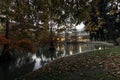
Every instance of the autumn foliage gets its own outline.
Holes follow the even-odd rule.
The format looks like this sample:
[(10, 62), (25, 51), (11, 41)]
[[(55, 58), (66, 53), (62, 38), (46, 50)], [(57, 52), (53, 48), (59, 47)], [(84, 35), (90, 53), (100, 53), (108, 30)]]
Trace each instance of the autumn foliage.
[(24, 50), (27, 51), (34, 52), (35, 50), (35, 49), (31, 41), (27, 39), (23, 39), (21, 40), (20, 40), (16, 42), (18, 49)]
[(8, 42), (7, 41), (7, 40), (4, 35), (0, 34), (0, 45), (2, 45)]
[(34, 52), (35, 50), (34, 46), (30, 40), (28, 39), (12, 40), (14, 39), (6, 39), (4, 35), (1, 34), (0, 37), (0, 46), (4, 46), (2, 45), (7, 44), (9, 45), (9, 48), (6, 50), (12, 51), (16, 50), (20, 50), (30, 52)]

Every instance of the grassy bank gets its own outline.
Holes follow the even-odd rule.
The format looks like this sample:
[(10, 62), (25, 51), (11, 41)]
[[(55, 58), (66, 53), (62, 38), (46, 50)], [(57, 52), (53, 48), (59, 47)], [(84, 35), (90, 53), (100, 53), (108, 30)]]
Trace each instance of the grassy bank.
[(117, 48), (114, 48), (106, 50), (97, 51), (86, 53), (84, 53), (72, 56), (61, 58), (54, 61), (49, 64), (48, 64), (40, 69), (31, 73), (27, 74), (22, 77), (16, 80), (120, 80), (120, 47), (115, 47)]

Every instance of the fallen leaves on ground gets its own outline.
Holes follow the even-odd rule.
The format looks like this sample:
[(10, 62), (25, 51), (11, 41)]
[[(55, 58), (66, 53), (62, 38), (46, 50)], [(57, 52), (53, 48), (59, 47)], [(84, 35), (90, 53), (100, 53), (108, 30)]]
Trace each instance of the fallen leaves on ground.
[(56, 60), (36, 71), (31, 73), (27, 74), (17, 80), (119, 80), (120, 78), (120, 56), (118, 55), (106, 54), (100, 53), (102, 54), (96, 53), (98, 54), (90, 53), (83, 53), (85, 54), (80, 54), (72, 56), (66, 57), (59, 59)]

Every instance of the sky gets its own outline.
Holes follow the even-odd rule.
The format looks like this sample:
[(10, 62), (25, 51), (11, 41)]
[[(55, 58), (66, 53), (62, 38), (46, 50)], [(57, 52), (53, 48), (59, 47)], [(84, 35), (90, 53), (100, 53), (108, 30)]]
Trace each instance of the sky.
[(81, 24), (77, 25), (76, 28), (79, 32), (80, 31), (84, 30), (85, 25), (84, 25), (82, 21)]

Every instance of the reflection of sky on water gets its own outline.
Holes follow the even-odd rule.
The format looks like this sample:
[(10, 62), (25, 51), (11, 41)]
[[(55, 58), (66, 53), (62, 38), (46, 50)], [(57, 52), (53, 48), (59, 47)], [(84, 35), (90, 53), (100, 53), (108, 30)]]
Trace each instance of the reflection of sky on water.
[(33, 53), (27, 53), (27, 54), (22, 52), (16, 53), (20, 55), (19, 56), (16, 60), (15, 62), (5, 63), (7, 64), (0, 65), (0, 80), (13, 80), (13, 78), (14, 78), (27, 73), (35, 70), (40, 68), (41, 67), (54, 60), (62, 57), (73, 55), (89, 51), (95, 50), (99, 50), (108, 48), (108, 46), (103, 45), (99, 44), (95, 45), (97, 44), (68, 44), (62, 45), (64, 44), (60, 44), (56, 45), (56, 50), (49, 50), (39, 47), (38, 48), (36, 52), (37, 53), (31, 54)]
[(43, 49), (39, 48), (41, 49), (38, 49), (38, 53), (34, 54), (32, 58), (33, 59), (36, 61), (34, 67), (33, 71), (34, 70), (35, 70), (43, 66), (49, 62), (51, 62), (51, 61), (56, 59), (59, 58), (63, 57), (77, 54), (81, 53), (95, 50), (99, 50), (109, 48), (107, 46), (99, 44), (100, 45), (96, 44), (98, 45), (94, 44), (69, 44), (67, 45), (59, 44), (56, 46), (56, 50), (54, 51), (47, 50)]
[(40, 67), (41, 67), (40, 61), (43, 61), (38, 57), (35, 55), (37, 54), (33, 54), (32, 59), (35, 60), (35, 64), (33, 70), (38, 69)]

